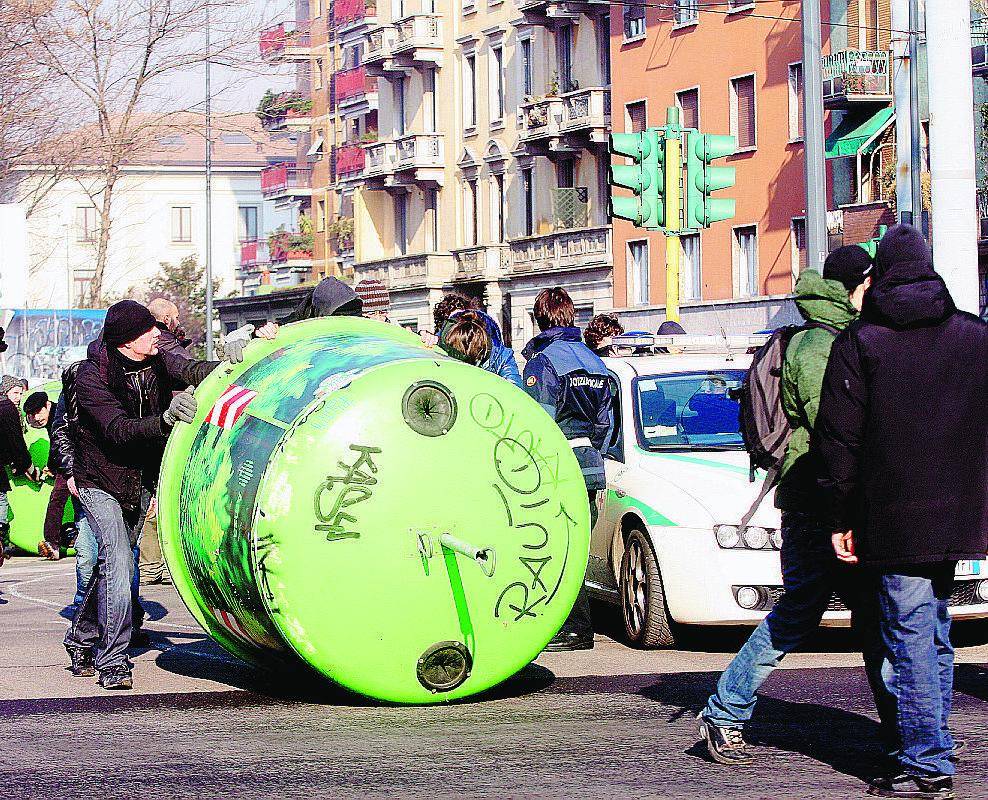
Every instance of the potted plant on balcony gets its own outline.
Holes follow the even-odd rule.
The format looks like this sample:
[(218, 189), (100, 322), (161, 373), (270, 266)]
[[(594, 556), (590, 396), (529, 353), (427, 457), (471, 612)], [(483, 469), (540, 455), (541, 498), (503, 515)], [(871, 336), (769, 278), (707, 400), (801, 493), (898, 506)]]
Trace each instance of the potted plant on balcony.
[(376, 143), (379, 139), (379, 133), (377, 129), (371, 128), (364, 132), (359, 138), (359, 143), (363, 144)]
[(340, 216), (335, 219), (327, 228), (328, 233), (336, 242), (337, 250), (341, 252), (351, 249), (353, 245), (354, 221), (352, 217)]
[(557, 72), (553, 72), (546, 88), (546, 98), (559, 97), (560, 84), (559, 75)]
[(283, 225), (275, 231), (268, 235), (269, 258), (273, 262), (279, 262), (284, 261), (287, 257), (290, 233), (285, 230)]

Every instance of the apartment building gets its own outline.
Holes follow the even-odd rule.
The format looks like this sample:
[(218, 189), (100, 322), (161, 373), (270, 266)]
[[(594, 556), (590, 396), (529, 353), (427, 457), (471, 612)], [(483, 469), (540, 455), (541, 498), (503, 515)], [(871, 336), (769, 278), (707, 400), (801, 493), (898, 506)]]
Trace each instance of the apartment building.
[[(615, 6), (612, 11), (612, 51), (614, 128), (631, 132), (665, 124), (667, 106), (679, 107), (683, 126), (738, 137), (738, 152), (723, 161), (736, 169), (736, 186), (722, 194), (736, 198), (736, 217), (681, 238), (680, 293), (684, 326), (691, 332), (749, 331), (793, 320), (793, 309), (786, 299), (800, 271), (806, 267), (803, 128), (803, 80), (801, 34), (798, 4), (734, 0), (715, 7), (692, 0), (679, 0), (669, 7)], [(824, 93), (827, 133), (829, 227), (832, 245), (869, 239), (878, 227), (895, 219), (887, 201), (894, 190), (887, 173), (894, 160), (894, 116), (892, 111), (889, 0), (832, 0), (822, 5), (825, 24)], [(652, 330), (665, 318), (665, 242), (662, 234), (647, 234), (618, 219), (614, 226), (614, 306), (629, 328)]]
[(331, 274), (383, 280), (391, 290), (393, 320), (410, 327), (431, 327), (431, 309), (446, 290), (456, 289), (479, 299), (501, 320), (507, 337), (522, 340), (533, 334), (531, 311), (536, 293), (546, 285), (563, 285), (573, 294), (582, 320), (611, 302), (611, 242), (606, 210), (607, 135), (610, 125), (609, 4), (600, 1), (504, 0), (330, 0), (323, 8), (315, 1), (309, 9), (301, 7), (294, 34), (282, 26), (267, 34), (281, 60), (299, 60), (298, 89), (286, 98), (277, 125), (310, 129), (294, 164), (281, 165), (277, 190), (294, 200), (313, 228), (312, 277)]

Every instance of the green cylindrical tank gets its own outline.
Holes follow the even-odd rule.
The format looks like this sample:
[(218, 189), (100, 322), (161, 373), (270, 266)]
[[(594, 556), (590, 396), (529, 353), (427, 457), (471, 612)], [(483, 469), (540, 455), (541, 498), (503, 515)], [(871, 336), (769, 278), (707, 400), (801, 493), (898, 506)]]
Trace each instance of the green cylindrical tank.
[(254, 663), (296, 658), (350, 690), (384, 701), (430, 703), (468, 696), (495, 686), (529, 663), (563, 624), (584, 578), (588, 558), (589, 512), (584, 480), (571, 448), (551, 418), (521, 390), (497, 376), (437, 354), (403, 329), (359, 318), (329, 318), (284, 327), (274, 341), (253, 342), (242, 365), (222, 365), (196, 391), (200, 408), (195, 423), (174, 428), (165, 455), (159, 492), (159, 520), (164, 552), (180, 595), (201, 624), (227, 651)]
[[(43, 527), (54, 480), (48, 479), (40, 484), (33, 482), (22, 476), (10, 475), (12, 489), (8, 494), (10, 509), (10, 542), (25, 552), (37, 554), (39, 544), (44, 538)], [(36, 429), (28, 426), (25, 438), (33, 463), (40, 469), (46, 466), (50, 448), (49, 440), (46, 428)], [(60, 396), (61, 383), (57, 381), (41, 386), (41, 390), (46, 392), (54, 405)], [(71, 497), (63, 516), (63, 524), (74, 520)], [(69, 555), (75, 551), (69, 550)]]

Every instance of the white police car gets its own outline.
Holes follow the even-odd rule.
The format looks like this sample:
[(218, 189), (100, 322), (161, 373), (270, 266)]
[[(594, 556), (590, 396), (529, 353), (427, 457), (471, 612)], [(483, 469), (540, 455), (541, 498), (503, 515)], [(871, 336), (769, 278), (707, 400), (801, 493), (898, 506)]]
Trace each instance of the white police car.
[[(650, 648), (674, 645), (680, 625), (756, 625), (782, 594), (780, 517), (771, 492), (764, 498), (747, 527), (741, 531), (740, 522), (759, 495), (763, 474), (751, 480), (748, 458), (738, 428), (738, 405), (728, 392), (740, 385), (752, 357), (746, 353), (766, 337), (616, 336), (614, 345), (637, 354), (604, 359), (620, 389), (615, 409), (620, 419), (610, 443), (606, 458), (607, 492), (592, 538), (587, 583), (592, 595), (620, 606), (628, 639), (636, 646)], [(954, 618), (988, 617), (988, 562), (961, 562), (950, 604)], [(835, 597), (824, 619), (824, 625), (848, 625), (849, 613)]]

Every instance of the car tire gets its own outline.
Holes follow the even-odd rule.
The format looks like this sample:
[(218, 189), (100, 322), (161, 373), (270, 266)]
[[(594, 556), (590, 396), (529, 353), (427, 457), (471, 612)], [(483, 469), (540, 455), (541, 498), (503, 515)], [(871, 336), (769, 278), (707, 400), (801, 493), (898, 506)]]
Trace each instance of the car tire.
[(627, 535), (620, 571), (620, 592), (622, 616), (628, 641), (634, 646), (645, 649), (672, 647), (675, 643), (674, 624), (669, 616), (660, 572), (654, 550), (646, 534), (639, 530), (631, 530)]

